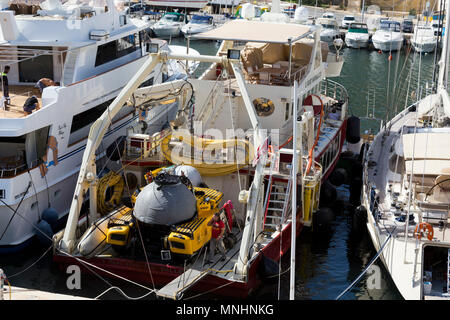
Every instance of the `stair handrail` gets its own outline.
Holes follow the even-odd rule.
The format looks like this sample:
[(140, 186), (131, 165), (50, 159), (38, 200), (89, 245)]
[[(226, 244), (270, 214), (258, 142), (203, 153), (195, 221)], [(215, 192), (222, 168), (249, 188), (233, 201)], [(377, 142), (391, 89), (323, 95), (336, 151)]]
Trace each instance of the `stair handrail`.
[(289, 209), (290, 200), (291, 196), (292, 182), (292, 174), (293, 166), (292, 164), (290, 170), (289, 174), (289, 178), (286, 191), (286, 195), (284, 201), (282, 214), (281, 219), (281, 223), (284, 223), (286, 219), (286, 213)]
[(269, 178), (268, 187), (265, 198), (264, 207), (265, 208), (263, 224), (262, 229), (264, 230), (268, 210), (270, 195), (271, 197), (271, 192), (273, 180), (273, 172), (276, 161), (277, 153), (273, 153), (271, 159), (271, 164), (269, 174)]

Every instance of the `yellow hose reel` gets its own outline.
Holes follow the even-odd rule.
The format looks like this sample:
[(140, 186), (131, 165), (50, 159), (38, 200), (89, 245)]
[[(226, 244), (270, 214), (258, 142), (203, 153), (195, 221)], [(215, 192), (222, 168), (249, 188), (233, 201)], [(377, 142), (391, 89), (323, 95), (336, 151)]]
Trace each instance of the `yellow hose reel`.
[(98, 183), (97, 196), (97, 208), (98, 212), (102, 215), (106, 214), (115, 208), (121, 201), (122, 196), (124, 189), (124, 180), (121, 175), (111, 171), (101, 178)]

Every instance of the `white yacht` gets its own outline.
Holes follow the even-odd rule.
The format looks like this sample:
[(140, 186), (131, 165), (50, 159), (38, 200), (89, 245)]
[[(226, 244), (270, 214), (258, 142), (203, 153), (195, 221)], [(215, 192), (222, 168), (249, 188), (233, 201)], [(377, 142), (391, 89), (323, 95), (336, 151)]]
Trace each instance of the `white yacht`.
[(434, 51), (436, 47), (437, 41), (437, 36), (435, 36), (432, 26), (428, 25), (417, 25), (414, 30), (414, 33), (411, 39), (411, 44), (414, 49), (415, 50), (420, 53), (429, 53)]
[[(450, 207), (450, 98), (447, 90), (449, 38), (445, 37), (441, 58), (436, 91), (426, 96), (400, 113), (387, 123), (375, 137), (365, 156), (363, 182), (363, 205), (358, 211), (366, 221), (366, 225), (375, 248), (399, 291), (405, 299), (422, 300), (450, 299), (450, 232), (448, 223)], [(450, 1), (446, 1), (448, 9)], [(447, 21), (446, 29), (450, 26)]]
[(340, 38), (340, 33), (338, 25), (336, 20), (335, 19), (325, 18), (321, 18), (317, 19), (317, 24), (322, 26), (322, 30), (320, 34), (320, 40), (328, 43), (332, 43), (335, 39)]
[(355, 48), (365, 48), (368, 46), (369, 40), (369, 35), (368, 31), (367, 24), (363, 23), (351, 23), (348, 29), (348, 31), (345, 37), (345, 42), (348, 47)]
[[(95, 6), (67, 2), (63, 5), (56, 0), (40, 3), (40, 8), (23, 4), (10, 5), (10, 10), (0, 11), (0, 64), (11, 66), (8, 75), (10, 104), (0, 110), (0, 249), (6, 251), (18, 249), (34, 236), (38, 227), (44, 228), (42, 221), (51, 220), (52, 225), (68, 213), (83, 153), (91, 124), (104, 112), (120, 91), (147, 60), (149, 46), (156, 44), (165, 51), (168, 47), (164, 40), (150, 40), (146, 31), (148, 24), (141, 20), (128, 19), (121, 7), (116, 8), (112, 0), (96, 1)], [(117, 138), (125, 133), (125, 127), (139, 118), (131, 105), (125, 108), (114, 118), (102, 141), (98, 158), (104, 157), (107, 149)], [(163, 74), (160, 64), (140, 85), (146, 86), (161, 82)], [(41, 108), (28, 114), (23, 111), (24, 101), (32, 95), (36, 95)], [(54, 85), (43, 88), (42, 93), (33, 86), (42, 78), (48, 78), (54, 81)], [(164, 121), (160, 119), (155, 128), (164, 125)], [(53, 232), (47, 228), (44, 232)]]
[(181, 28), (181, 31), (184, 35), (186, 37), (189, 35), (191, 35), (211, 30), (215, 27), (213, 20), (213, 16), (207, 15), (193, 15), (192, 19), (185, 25)]
[(400, 50), (402, 46), (404, 41), (404, 37), (400, 27), (400, 23), (396, 21), (386, 20), (382, 20), (380, 23), (379, 28), (372, 37), (372, 41), (375, 49), (383, 51), (395, 51)]
[(181, 1), (177, 0), (145, 0), (144, 3), (151, 6), (151, 7), (158, 8), (165, 10), (167, 10), (167, 8), (175, 8), (185, 10), (199, 10), (203, 8), (208, 4), (208, 0), (185, 0)]
[(157, 37), (166, 38), (177, 37), (181, 35), (181, 28), (186, 24), (185, 19), (186, 19), (185, 14), (181, 13), (173, 12), (167, 12), (159, 21), (152, 25), (151, 29)]

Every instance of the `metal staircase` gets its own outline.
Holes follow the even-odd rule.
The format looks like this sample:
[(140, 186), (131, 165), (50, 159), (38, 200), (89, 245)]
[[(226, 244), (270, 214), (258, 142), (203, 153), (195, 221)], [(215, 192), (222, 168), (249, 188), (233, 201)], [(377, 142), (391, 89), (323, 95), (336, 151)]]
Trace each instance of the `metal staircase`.
[(291, 205), (291, 177), (287, 184), (277, 183), (278, 184), (273, 183), (272, 170), (273, 169), (271, 166), (271, 173), (269, 178), (265, 201), (265, 212), (264, 216), (263, 229), (275, 229), (280, 230), (281, 225), (285, 221), (286, 217), (286, 213), (290, 211)]
[(75, 50), (71, 50), (67, 51), (66, 59), (65, 59), (62, 77), (62, 85), (66, 86), (72, 83), (73, 83), (76, 63), (78, 57), (79, 49), (73, 49)]

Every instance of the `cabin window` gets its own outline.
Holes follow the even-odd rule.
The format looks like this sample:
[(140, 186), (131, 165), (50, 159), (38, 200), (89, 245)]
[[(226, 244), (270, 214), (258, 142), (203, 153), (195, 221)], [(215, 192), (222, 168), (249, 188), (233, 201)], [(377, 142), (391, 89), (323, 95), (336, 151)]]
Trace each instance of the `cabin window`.
[(135, 51), (140, 48), (139, 43), (139, 35), (137, 34), (132, 34), (117, 40), (118, 45), (117, 49), (117, 53), (118, 57), (121, 57), (129, 54)]
[[(54, 79), (53, 60), (53, 54), (48, 54), (46, 55), (39, 55), (33, 58), (24, 59), (18, 63), (19, 75), (19, 81), (23, 83), (35, 83), (41, 79), (44, 78)], [(50, 47), (18, 47), (19, 50), (47, 50), (51, 51), (53, 49)]]
[(132, 34), (114, 41), (109, 42), (102, 45), (98, 46), (97, 50), (95, 66), (99, 66), (114, 60), (132, 53), (141, 49), (140, 44), (140, 37), (138, 33)]
[(114, 99), (111, 99), (88, 110), (74, 116), (72, 122), (70, 133), (71, 133), (69, 140), (69, 145), (75, 142), (84, 138), (88, 135), (89, 129), (91, 124), (101, 116)]
[(18, 137), (0, 137), (0, 178), (12, 177), (38, 165), (39, 161), (45, 154), (47, 150), (47, 143), (49, 130), (49, 126), (42, 128)]
[(289, 118), (290, 105), (287, 101), (286, 105), (285, 120), (288, 120)]
[[(70, 133), (69, 142), (68, 141), (69, 146), (80, 141), (84, 139), (88, 136), (91, 124), (95, 121), (101, 116), (114, 100), (116, 98), (113, 98), (88, 110), (78, 114), (73, 117)], [(133, 113), (135, 107), (124, 105), (111, 121), (113, 124), (117, 121)]]

